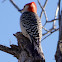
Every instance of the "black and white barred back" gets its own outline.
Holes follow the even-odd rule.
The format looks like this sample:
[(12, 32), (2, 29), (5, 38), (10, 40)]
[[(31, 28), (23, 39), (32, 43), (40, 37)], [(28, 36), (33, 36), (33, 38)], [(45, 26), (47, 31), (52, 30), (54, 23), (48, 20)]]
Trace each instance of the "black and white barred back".
[(31, 42), (37, 44), (38, 46), (41, 41), (42, 33), (42, 28), (41, 21), (37, 14), (36, 14), (32, 12), (25, 12), (23, 13), (22, 14), (20, 20), (20, 24), (22, 32), (25, 37), (29, 38), (29, 39)]

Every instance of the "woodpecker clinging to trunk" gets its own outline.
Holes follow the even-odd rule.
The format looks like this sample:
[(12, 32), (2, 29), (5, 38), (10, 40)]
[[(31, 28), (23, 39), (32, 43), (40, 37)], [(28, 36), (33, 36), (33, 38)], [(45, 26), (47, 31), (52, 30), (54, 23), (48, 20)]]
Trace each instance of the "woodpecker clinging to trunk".
[(41, 43), (42, 33), (42, 28), (41, 21), (37, 14), (37, 8), (35, 3), (33, 2), (26, 4), (22, 10), (21, 9), (22, 14), (20, 20), (20, 24), (23, 35), (29, 39), (33, 46), (33, 49), (38, 49), (36, 48), (41, 46), (40, 43), (41, 45), (40, 41)]

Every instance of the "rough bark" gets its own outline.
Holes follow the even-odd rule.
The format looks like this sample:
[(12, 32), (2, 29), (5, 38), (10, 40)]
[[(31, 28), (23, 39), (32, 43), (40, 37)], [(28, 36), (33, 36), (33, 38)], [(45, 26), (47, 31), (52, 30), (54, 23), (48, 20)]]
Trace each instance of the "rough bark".
[(18, 47), (17, 45), (10, 45), (11, 47), (10, 48), (6, 46), (0, 45), (0, 50), (1, 50), (10, 54), (14, 55), (14, 58), (15, 56), (18, 60), (18, 62), (45, 62), (45, 59), (43, 53), (40, 49), (39, 47), (37, 52), (37, 49), (34, 54), (36, 55), (33, 57), (32, 53), (33, 55), (32, 48), (32, 43), (31, 45), (30, 40), (23, 36), (21, 32), (17, 32), (16, 34), (12, 34), (17, 38), (18, 43)]
[(59, 39), (57, 47), (57, 50), (55, 56), (56, 62), (62, 62), (62, 12), (61, 10), (61, 15), (59, 15)]

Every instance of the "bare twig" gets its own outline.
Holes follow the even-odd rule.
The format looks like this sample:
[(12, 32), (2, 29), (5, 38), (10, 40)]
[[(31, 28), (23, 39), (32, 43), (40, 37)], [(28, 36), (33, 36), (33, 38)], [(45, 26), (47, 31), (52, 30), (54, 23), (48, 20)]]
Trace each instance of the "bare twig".
[(42, 41), (47, 38), (47, 37), (51, 35), (51, 32), (50, 34), (41, 40)]
[(47, 34), (52, 32), (53, 29), (50, 29), (50, 30), (43, 34), (42, 33), (43, 36)]
[[(54, 19), (56, 19), (57, 16), (59, 11), (59, 3), (58, 1), (57, 9), (56, 10)], [(53, 28), (55, 28), (55, 24), (56, 20), (54, 20), (53, 23)]]
[(59, 30), (59, 28), (57, 29), (53, 30), (55, 31), (50, 31), (44, 34), (43, 35), (43, 36), (49, 33), (50, 33), (50, 34), (46, 36), (46, 37), (41, 40), (42, 41), (52, 34), (53, 33)]
[[(48, 21), (47, 15), (45, 10), (44, 15), (45, 14), (46, 21)], [(48, 0), (46, 0), (43, 7), (45, 9), (46, 5)]]
[(60, 20), (58, 19), (54, 19), (50, 21), (47, 21), (47, 23), (53, 22), (57, 20)]
[(43, 7), (45, 10), (46, 5), (48, 0), (46, 0), (44, 5)]
[(46, 23), (51, 22), (53, 22), (53, 27), (51, 27), (55, 29), (56, 28), (55, 23), (57, 19), (56, 18), (58, 13), (59, 7), (58, 5), (57, 7), (54, 20), (50, 21), (49, 22), (45, 11), (46, 10), (44, 10), (46, 6), (48, 0), (46, 0), (43, 7), (42, 6), (40, 2), (38, 1), (40, 0), (37, 0), (39, 4), (42, 9), (40, 17), (41, 18), (44, 11), (44, 13), (46, 21), (44, 25), (43, 26), (43, 27), (46, 26)]
[[(45, 38), (49, 36), (51, 34), (48, 33), (52, 33), (50, 32), (54, 33), (52, 31), (54, 31), (56, 27), (55, 24), (56, 20), (59, 20), (57, 19), (56, 19), (58, 12), (59, 8), (58, 10), (58, 7), (57, 7), (55, 15), (55, 18), (53, 20), (49, 21), (48, 20), (45, 10), (44, 10), (48, 0), (46, 0), (44, 6), (42, 7), (39, 1), (40, 0), (37, 0), (39, 4), (42, 9), (41, 16), (42, 18), (43, 11), (45, 16), (46, 21), (42, 28), (46, 31), (47, 31), (47, 32), (43, 34), (43, 36), (47, 34), (48, 34), (50, 34), (48, 36), (45, 37)], [(53, 22), (53, 27), (52, 28), (48, 30), (45, 28), (43, 27), (47, 25), (45, 24), (50, 22)]]
[(43, 13), (44, 11), (46, 22), (48, 20), (45, 10), (44, 10), (47, 3), (47, 0), (45, 2), (44, 6), (42, 7), (40, 2), (39, 1), (40, 0), (36, 0), (39, 2), (38, 3), (42, 9), (40, 16), (41, 19)]
[[(46, 20), (46, 21), (44, 25), (43, 26), (47, 25), (46, 24), (46, 23), (51, 22), (53, 22), (53, 28), (55, 29), (56, 28), (55, 24), (56, 20), (59, 20), (57, 19), (56, 18), (58, 14), (59, 8), (59, 6), (57, 6), (57, 7), (54, 20), (48, 21), (47, 20), (48, 20), (45, 12), (44, 12)], [(46, 3), (46, 2), (45, 1), (45, 3)]]
[(46, 6), (48, 0), (46, 0), (44, 6), (42, 7), (39, 1), (40, 0), (37, 0), (39, 4), (42, 9), (41, 13), (40, 18), (42, 18), (42, 15)]
[(40, 19), (42, 16), (43, 12), (45, 12), (44, 9), (39, 1), (40, 0), (37, 0), (39, 5), (42, 10), (41, 12), (42, 12), (40, 15)]
[[(59, 28), (55, 29), (53, 29), (55, 30), (51, 29), (47, 32), (41, 35), (43, 35), (43, 36), (49, 33), (52, 33), (60, 29)], [(52, 30), (53, 30), (53, 31), (52, 32)]]
[(42, 9), (44, 12), (44, 8), (42, 7), (40, 2), (38, 1), (40, 0), (37, 0), (39, 5)]
[(43, 29), (48, 32), (50, 30), (48, 30), (42, 26)]
[(58, 15), (59, 7), (59, 3), (58, 3), (55, 15), (55, 20), (57, 16)]
[(20, 13), (22, 11), (19, 11), (21, 9), (11, 0), (10, 1), (13, 5)]
[(40, 16), (41, 19), (42, 17), (43, 11), (45, 16), (46, 21), (44, 25), (42, 26), (45, 26), (47, 21), (48, 21), (47, 15), (45, 10), (44, 10), (46, 6), (48, 0), (46, 0), (43, 7), (42, 6), (40, 2), (38, 1), (40, 0), (37, 0), (39, 5), (42, 10)]

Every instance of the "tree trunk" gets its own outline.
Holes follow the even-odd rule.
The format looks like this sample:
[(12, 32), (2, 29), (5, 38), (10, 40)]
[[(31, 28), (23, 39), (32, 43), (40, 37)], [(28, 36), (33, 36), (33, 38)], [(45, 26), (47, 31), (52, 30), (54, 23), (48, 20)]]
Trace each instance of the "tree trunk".
[(61, 15), (59, 15), (59, 39), (57, 47), (57, 50), (55, 56), (56, 62), (62, 62), (62, 12), (61, 10)]
[(13, 35), (17, 38), (18, 43), (18, 47), (17, 45), (11, 45), (10, 44), (11, 48), (1, 45), (0, 46), (0, 50), (4, 51), (5, 52), (9, 53), (15, 56), (18, 60), (18, 62), (45, 62), (45, 59), (42, 51), (40, 47), (39, 46), (38, 50), (36, 50), (34, 54), (36, 55), (33, 57), (32, 53), (33, 55), (32, 48), (32, 43), (30, 43), (30, 40), (23, 36), (21, 32), (17, 32), (17, 33)]

